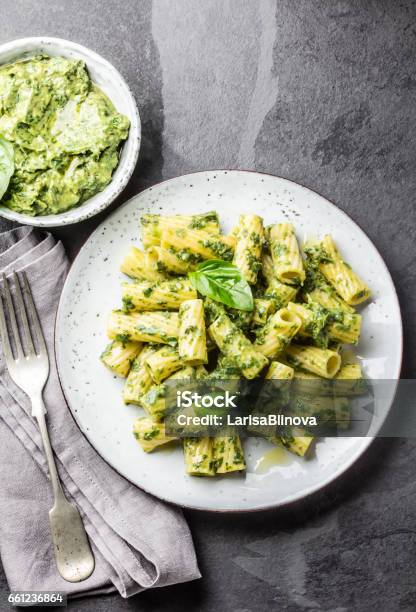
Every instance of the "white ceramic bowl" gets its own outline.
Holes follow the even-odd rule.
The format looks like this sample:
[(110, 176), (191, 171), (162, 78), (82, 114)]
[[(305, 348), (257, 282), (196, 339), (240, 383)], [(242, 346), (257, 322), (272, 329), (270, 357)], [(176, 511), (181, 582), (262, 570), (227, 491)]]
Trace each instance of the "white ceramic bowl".
[(84, 220), (100, 212), (110, 205), (126, 186), (134, 170), (138, 156), (141, 138), (141, 126), (139, 114), (132, 92), (121, 74), (107, 61), (98, 54), (79, 44), (58, 38), (42, 37), (32, 37), (12, 41), (0, 46), (0, 65), (12, 62), (20, 58), (42, 53), (52, 56), (60, 56), (80, 59), (85, 62), (91, 79), (109, 98), (119, 112), (127, 116), (130, 121), (130, 129), (128, 138), (123, 145), (118, 166), (114, 172), (112, 179), (105, 189), (83, 203), (79, 206), (62, 213), (42, 216), (31, 216), (18, 213), (0, 205), (0, 215), (6, 218), (21, 223), (41, 227), (52, 227), (68, 225)]

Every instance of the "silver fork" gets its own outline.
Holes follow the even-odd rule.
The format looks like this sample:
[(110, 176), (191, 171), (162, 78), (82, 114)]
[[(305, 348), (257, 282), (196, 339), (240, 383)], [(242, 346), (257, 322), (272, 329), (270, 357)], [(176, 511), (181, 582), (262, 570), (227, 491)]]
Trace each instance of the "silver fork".
[[(46, 410), (42, 395), (43, 390), (49, 375), (49, 358), (42, 330), (26, 274), (22, 272), (23, 284), (23, 294), (18, 275), (13, 271), (16, 299), (20, 313), (20, 318), (23, 329), (23, 342), (21, 336), (8, 280), (3, 273), (4, 296), (0, 296), (0, 332), (6, 364), (11, 378), (30, 398), (32, 407), (32, 416), (36, 418), (40, 431), (47, 460), (54, 498), (54, 504), (49, 513), (49, 517), (57, 567), (60, 574), (67, 582), (78, 582), (84, 580), (93, 573), (95, 562), (79, 512), (65, 497), (58, 474), (46, 424)], [(12, 330), (7, 330), (6, 314)], [(12, 344), (14, 344), (15, 356), (13, 354)]]

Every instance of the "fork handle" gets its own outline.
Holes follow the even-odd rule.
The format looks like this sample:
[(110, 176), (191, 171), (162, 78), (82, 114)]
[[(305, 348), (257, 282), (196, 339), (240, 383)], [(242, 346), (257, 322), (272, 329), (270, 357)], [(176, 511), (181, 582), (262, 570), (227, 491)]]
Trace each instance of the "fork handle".
[(32, 399), (32, 414), (36, 419), (39, 427), (46, 456), (54, 495), (54, 504), (49, 513), (49, 518), (57, 568), (63, 579), (69, 582), (79, 582), (87, 579), (94, 572), (95, 561), (81, 516), (76, 506), (68, 501), (64, 493), (58, 473), (46, 423), (46, 409), (41, 395)]
[(46, 410), (42, 396), (32, 399), (32, 415), (36, 417), (42, 439), (42, 441), (48, 464), (50, 478), (52, 485), (55, 501), (66, 498), (59, 478), (47, 427), (46, 420)]

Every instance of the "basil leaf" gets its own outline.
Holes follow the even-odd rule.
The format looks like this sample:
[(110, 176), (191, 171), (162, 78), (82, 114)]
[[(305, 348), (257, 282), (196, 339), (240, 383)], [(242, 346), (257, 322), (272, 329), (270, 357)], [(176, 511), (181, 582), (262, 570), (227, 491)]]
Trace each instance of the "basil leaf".
[(240, 270), (232, 264), (222, 260), (214, 259), (203, 262), (197, 266), (194, 272), (190, 272), (188, 275), (194, 287), (202, 294), (226, 305), (233, 308), (246, 311), (252, 311), (254, 307), (253, 298), (250, 286), (242, 276)]
[(0, 200), (6, 192), (9, 185), (10, 180), (14, 172), (14, 157), (13, 148), (11, 144), (0, 136)]

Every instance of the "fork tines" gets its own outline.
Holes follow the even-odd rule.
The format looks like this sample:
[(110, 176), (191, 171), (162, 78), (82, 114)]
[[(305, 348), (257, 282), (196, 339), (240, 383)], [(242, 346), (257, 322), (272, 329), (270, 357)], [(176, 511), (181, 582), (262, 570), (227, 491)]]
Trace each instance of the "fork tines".
[[(46, 347), (38, 315), (34, 303), (26, 273), (22, 271), (19, 275), (13, 271), (13, 284), (3, 272), (3, 293), (0, 297), (0, 332), (4, 353), (7, 360), (22, 359), (29, 356), (39, 355), (46, 352)], [(18, 307), (18, 316), (16, 314), (15, 301)], [(15, 350), (15, 358), (13, 354), (12, 344)], [(20, 326), (23, 330), (23, 338), (20, 330)], [(12, 295), (14, 285), (14, 300)], [(23, 284), (23, 292), (21, 285), (22, 278)]]

